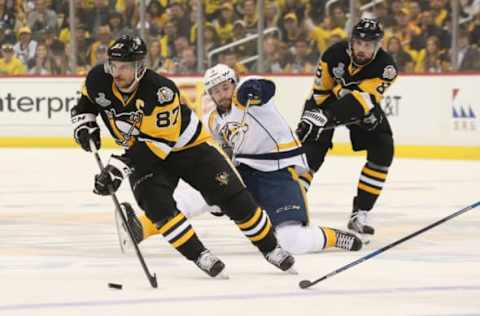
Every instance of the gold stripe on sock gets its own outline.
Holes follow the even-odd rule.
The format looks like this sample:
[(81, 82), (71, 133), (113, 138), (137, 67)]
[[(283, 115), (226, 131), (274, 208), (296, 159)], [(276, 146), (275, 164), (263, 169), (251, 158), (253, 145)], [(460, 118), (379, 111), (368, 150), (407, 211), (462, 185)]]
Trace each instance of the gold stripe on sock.
[(362, 171), (364, 173), (367, 175), (375, 177), (379, 179), (385, 180), (388, 174), (372, 170), (365, 166)]
[(377, 189), (362, 183), (358, 183), (358, 188), (372, 194), (376, 195), (380, 195), (381, 191), (382, 190)]
[(326, 238), (325, 242), (326, 246), (323, 248), (330, 248), (335, 246), (336, 244), (336, 234), (334, 230), (330, 228), (322, 227), (320, 228), (324, 231)]
[(248, 229), (256, 223), (260, 217), (262, 213), (262, 212), (258, 206), (254, 214), (248, 221), (241, 224), (238, 224), (238, 227), (243, 230)]
[(193, 229), (194, 228), (190, 228), (183, 236), (173, 243), (172, 244), (173, 247), (176, 248), (180, 247), (181, 246), (189, 240), (195, 233)]
[(180, 221), (186, 217), (181, 213), (178, 213), (174, 218), (169, 221), (163, 226), (159, 229), (159, 233), (163, 234)]
[(268, 234), (271, 229), (272, 225), (270, 221), (271, 220), (267, 218), (267, 223), (265, 227), (260, 234), (257, 235), (253, 237), (250, 237), (249, 239), (254, 242), (261, 240)]

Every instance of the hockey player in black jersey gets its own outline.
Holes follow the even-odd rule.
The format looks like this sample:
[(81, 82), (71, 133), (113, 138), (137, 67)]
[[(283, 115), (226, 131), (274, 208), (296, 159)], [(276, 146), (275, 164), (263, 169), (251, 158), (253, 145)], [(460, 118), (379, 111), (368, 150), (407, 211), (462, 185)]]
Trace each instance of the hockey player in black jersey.
[(109, 185), (116, 191), (124, 178), (129, 178), (132, 191), (138, 204), (167, 241), (184, 256), (209, 275), (215, 278), (224, 268), (224, 263), (206, 249), (199, 239), (188, 220), (178, 209), (172, 195), (180, 178), (199, 190), (209, 203), (217, 205), (237, 224), (240, 229), (262, 253), (268, 261), (282, 270), (289, 270), (294, 265), (294, 258), (279, 246), (267, 214), (257, 206), (229, 160), (211, 141), (211, 136), (193, 111), (180, 101), (180, 92), (172, 81), (146, 68), (145, 63), (147, 48), (142, 39), (136, 36), (122, 36), (109, 47), (107, 64), (93, 67), (87, 76), (80, 100), (71, 112), (75, 140), (84, 150), (89, 151), (91, 139), (97, 148), (101, 146), (100, 131), (95, 118), (100, 115), (111, 135), (119, 145), (125, 147), (122, 156), (112, 155), (108, 164), (100, 174), (95, 176), (94, 193), (101, 195), (109, 195)]
[(357, 188), (357, 194), (353, 199), (353, 209), (347, 227), (359, 233), (374, 234), (374, 229), (367, 221), (367, 214), (373, 207), (384, 185), (394, 154), (392, 131), (385, 115), (380, 106), (385, 90), (393, 83), (397, 76), (397, 68), (391, 56), (380, 47), (383, 36), (383, 29), (378, 21), (370, 19), (362, 19), (354, 26), (349, 40), (334, 44), (324, 52), (315, 73), (312, 95), (305, 103), (303, 115), (297, 129), (297, 133), (302, 141), (306, 152), (311, 174), (304, 177), (304, 181), (311, 181), (313, 174), (320, 168), (329, 149), (333, 147), (332, 140), (335, 126), (346, 125), (349, 130), (353, 151), (367, 150), (367, 161), (362, 170)]

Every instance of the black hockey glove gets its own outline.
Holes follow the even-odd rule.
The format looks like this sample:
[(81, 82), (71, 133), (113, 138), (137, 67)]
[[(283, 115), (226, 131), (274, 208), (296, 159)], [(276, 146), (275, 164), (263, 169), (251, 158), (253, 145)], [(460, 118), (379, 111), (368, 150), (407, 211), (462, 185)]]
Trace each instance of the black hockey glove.
[(259, 79), (251, 79), (242, 83), (237, 93), (238, 100), (242, 105), (246, 105), (249, 99), (252, 105), (261, 105), (263, 93), (262, 92), (262, 85)]
[(89, 113), (85, 113), (83, 114), (79, 114), (72, 117), (72, 121), (74, 129), (74, 137), (76, 142), (81, 146), (84, 151), (91, 152), (90, 143), (90, 139), (93, 141), (98, 151), (101, 146), (100, 133), (100, 129), (96, 121), (96, 115)]
[(379, 108), (375, 106), (370, 112), (363, 117), (360, 123), (360, 126), (365, 129), (369, 131), (371, 131), (375, 129), (383, 120), (383, 116), (382, 112)]
[[(124, 178), (126, 178), (131, 172), (131, 170), (127, 164), (123, 161), (121, 156), (112, 155), (107, 166), (105, 166), (101, 173), (95, 176), (94, 188), (93, 193), (100, 195), (108, 195), (117, 191), (121, 184)], [(112, 192), (109, 191), (111, 186)]]
[(328, 114), (321, 109), (317, 108), (319, 109), (305, 110), (303, 114), (299, 123), (297, 127), (296, 132), (298, 136), (302, 143), (309, 141), (317, 141), (323, 129), (329, 122)]

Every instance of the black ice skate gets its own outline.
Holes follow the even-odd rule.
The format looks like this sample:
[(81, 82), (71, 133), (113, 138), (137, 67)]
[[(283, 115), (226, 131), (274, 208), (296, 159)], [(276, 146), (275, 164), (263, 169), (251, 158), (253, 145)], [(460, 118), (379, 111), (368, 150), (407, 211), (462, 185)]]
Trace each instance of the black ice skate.
[(290, 273), (295, 274), (297, 273), (293, 267), (295, 260), (293, 256), (290, 253), (283, 249), (279, 246), (278, 245), (275, 249), (268, 253), (264, 255), (268, 262), (269, 262), (280, 269), (280, 270), (289, 272)]
[(219, 275), (225, 278), (229, 278), (220, 272), (224, 271), (225, 265), (219, 258), (212, 254), (209, 250), (204, 250), (200, 255), (195, 262), (195, 263), (199, 268), (210, 276), (215, 277)]
[(344, 249), (350, 251), (357, 251), (361, 249), (363, 245), (362, 240), (355, 235), (351, 233), (335, 229), (331, 229), (335, 232), (336, 238), (335, 248), (339, 248)]
[[(133, 241), (137, 244), (139, 244), (144, 238), (143, 227), (141, 223), (135, 213), (135, 212), (130, 204), (126, 202), (124, 202), (120, 204), (122, 211), (125, 215), (127, 219), (127, 224), (129, 227), (132, 233)], [(128, 233), (125, 227), (124, 228), (122, 224), (122, 228), (125, 230), (125, 234), (127, 234)], [(124, 237), (128, 238), (127, 236)]]
[(361, 234), (368, 234), (372, 235), (375, 233), (375, 229), (367, 223), (367, 219), (368, 213), (367, 211), (359, 210), (353, 210), (349, 221), (347, 227), (351, 230)]

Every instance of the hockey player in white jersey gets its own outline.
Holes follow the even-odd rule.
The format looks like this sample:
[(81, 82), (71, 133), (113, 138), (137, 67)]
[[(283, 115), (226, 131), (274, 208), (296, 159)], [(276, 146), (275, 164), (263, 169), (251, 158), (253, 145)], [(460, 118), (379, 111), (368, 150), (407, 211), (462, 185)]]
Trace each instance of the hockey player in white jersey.
[[(235, 72), (226, 65), (219, 64), (207, 70), (204, 79), (205, 89), (217, 107), (208, 114), (208, 125), (216, 140), (226, 149), (231, 148), (234, 162), (248, 189), (261, 207), (265, 209), (270, 218), (281, 246), (286, 250), (295, 254), (318, 252), (327, 248), (334, 247), (350, 250), (359, 250), (362, 246), (361, 240), (352, 234), (331, 228), (312, 225), (309, 222), (305, 192), (299, 180), (299, 174), (308, 168), (303, 149), (300, 142), (274, 104), (275, 84), (270, 80), (259, 77), (247, 77), (238, 82)], [(183, 184), (177, 187), (176, 196), (177, 203), (186, 204), (182, 209), (186, 216), (190, 217), (208, 210), (216, 210), (215, 206), (209, 206), (205, 203), (200, 204), (187, 202), (194, 195), (197, 201), (199, 197), (193, 188)], [(131, 225), (139, 228), (139, 241), (157, 232), (144, 216), (140, 216), (141, 226), (136, 219), (133, 210), (128, 212)]]
[(225, 65), (219, 64), (207, 70), (204, 77), (204, 87), (216, 105), (216, 109), (211, 112), (208, 118), (208, 125), (213, 135), (223, 147), (231, 147), (233, 152), (233, 160), (248, 189), (261, 207), (265, 209), (271, 220), (280, 243), (286, 250), (297, 254), (302, 253), (317, 252), (329, 247), (335, 247), (351, 250), (359, 250), (362, 246), (361, 240), (352, 234), (334, 229), (309, 224), (308, 209), (305, 193), (299, 179), (301, 174), (309, 168), (300, 142), (276, 107), (274, 100), (276, 86), (274, 82), (265, 78), (255, 76), (245, 77), (239, 82), (234, 71)]

